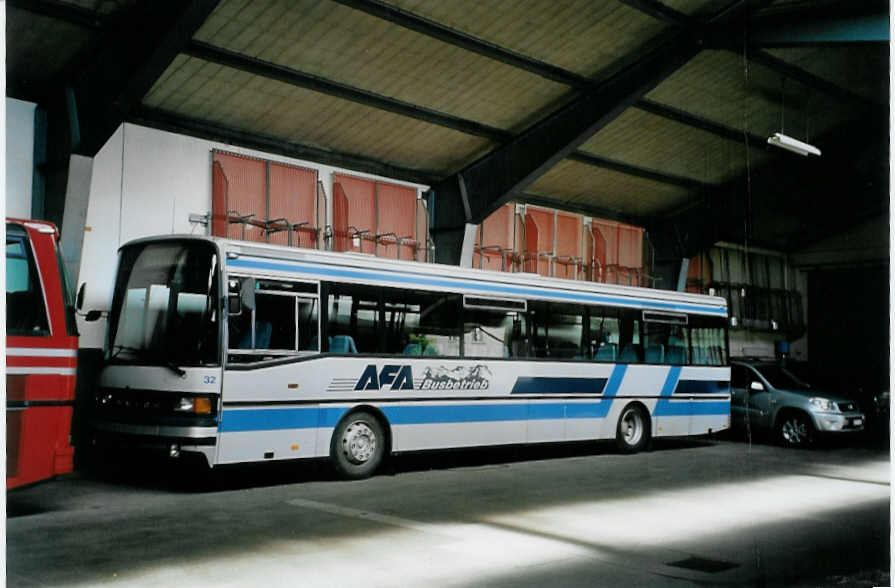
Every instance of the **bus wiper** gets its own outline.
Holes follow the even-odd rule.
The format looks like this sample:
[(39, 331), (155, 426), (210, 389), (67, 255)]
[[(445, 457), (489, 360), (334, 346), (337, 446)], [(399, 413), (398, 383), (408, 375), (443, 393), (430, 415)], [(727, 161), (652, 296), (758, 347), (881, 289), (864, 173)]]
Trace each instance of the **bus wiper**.
[(114, 345), (111, 350), (110, 359), (116, 358), (122, 351), (126, 351), (131, 352), (139, 356), (141, 353), (147, 351), (143, 348), (139, 348), (131, 346), (125, 345)]
[(167, 358), (162, 358), (163, 364), (175, 373), (182, 378), (186, 376), (186, 371), (179, 367), (174, 362)]

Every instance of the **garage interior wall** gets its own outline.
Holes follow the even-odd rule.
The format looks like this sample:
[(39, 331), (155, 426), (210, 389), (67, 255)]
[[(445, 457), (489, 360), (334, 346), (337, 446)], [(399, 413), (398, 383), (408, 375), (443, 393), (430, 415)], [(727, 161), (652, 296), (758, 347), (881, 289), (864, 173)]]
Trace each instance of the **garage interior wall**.
[(889, 389), (889, 265), (878, 264), (864, 267), (832, 269), (813, 269), (808, 274), (808, 296), (811, 301), (813, 315), (824, 319), (808, 323), (808, 339), (812, 342), (809, 360), (811, 370), (827, 388), (843, 392), (853, 398), (867, 398)]
[(6, 152), (6, 182), (5, 186), (6, 202), (6, 216), (20, 218), (32, 218), (32, 188), (34, 165), (34, 154), (35, 116), (36, 104), (6, 97), (6, 126), (5, 130)]

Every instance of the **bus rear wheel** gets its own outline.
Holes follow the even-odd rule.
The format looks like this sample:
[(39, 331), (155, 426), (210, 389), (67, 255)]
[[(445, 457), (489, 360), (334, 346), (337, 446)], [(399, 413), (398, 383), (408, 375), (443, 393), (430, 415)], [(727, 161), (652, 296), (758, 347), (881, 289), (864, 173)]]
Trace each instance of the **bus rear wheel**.
[(361, 479), (371, 476), (381, 464), (384, 456), (386, 441), (385, 433), (382, 424), (374, 415), (364, 411), (356, 411), (343, 418), (337, 426), (334, 431), (331, 443), (330, 460), (333, 468), (340, 477), (348, 479)]
[(619, 450), (624, 453), (634, 453), (642, 450), (647, 447), (650, 437), (649, 418), (643, 407), (637, 404), (629, 404), (621, 412), (617, 426), (616, 443)]

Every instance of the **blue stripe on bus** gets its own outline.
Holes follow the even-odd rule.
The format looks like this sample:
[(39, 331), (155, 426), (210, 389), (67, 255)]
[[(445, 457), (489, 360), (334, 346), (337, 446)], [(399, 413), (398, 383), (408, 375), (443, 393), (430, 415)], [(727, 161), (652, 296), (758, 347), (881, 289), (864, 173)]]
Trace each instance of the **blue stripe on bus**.
[(558, 299), (587, 302), (616, 304), (670, 310), (702, 312), (722, 316), (728, 315), (726, 309), (692, 304), (654, 301), (633, 297), (629, 298), (550, 290), (544, 290), (515, 286), (500, 286), (448, 278), (434, 278), (412, 275), (403, 275), (392, 272), (377, 273), (371, 271), (324, 267), (304, 262), (272, 262), (243, 259), (227, 259), (227, 267), (260, 269), (287, 272), (293, 272), (323, 276), (364, 280), (382, 280), (406, 284), (426, 285), (455, 289), (460, 288), (485, 292), (529, 296), (545, 296)]
[[(603, 397), (595, 402), (577, 403), (485, 404), (427, 405), (401, 405), (380, 407), (391, 425), (396, 425), (499, 421), (560, 419), (565, 418), (603, 418), (607, 415), (627, 369), (625, 364), (616, 365), (605, 387)], [(220, 425), (220, 432), (236, 432), (324, 427), (334, 427), (347, 411), (347, 407), (224, 410)]]
[(319, 408), (306, 408), (304, 409), (260, 409), (223, 411), (219, 428), (220, 432), (234, 432), (268, 430), (314, 428), (318, 426)]
[(583, 378), (561, 377), (519, 377), (516, 382), (510, 394), (601, 394), (606, 386), (607, 378)]
[[(718, 415), (729, 414), (731, 405), (728, 401), (678, 400), (672, 402), (671, 397), (675, 392), (682, 393), (680, 389), (682, 385), (684, 389), (701, 389), (699, 381), (689, 380), (679, 380), (681, 368), (676, 366), (670, 369), (662, 388), (661, 397), (658, 401), (652, 415), (659, 417)], [(717, 387), (717, 382), (706, 382)]]
[[(410, 425), (538, 420), (573, 418), (604, 418), (612, 401), (605, 400), (583, 404), (561, 403), (437, 405), (401, 405), (380, 407), (391, 425)], [(219, 432), (226, 433), (271, 430), (300, 429), (335, 426), (348, 409), (292, 408), (255, 410), (249, 409), (224, 411)]]
[(729, 381), (697, 380), (680, 380), (677, 385), (674, 391), (674, 395), (689, 395), (708, 394), (729, 393)]

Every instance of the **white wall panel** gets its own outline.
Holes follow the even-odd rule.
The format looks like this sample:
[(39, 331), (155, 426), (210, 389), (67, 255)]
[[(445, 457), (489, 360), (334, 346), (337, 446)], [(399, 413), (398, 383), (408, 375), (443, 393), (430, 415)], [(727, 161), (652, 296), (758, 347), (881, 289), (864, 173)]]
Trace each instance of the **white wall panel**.
[[(88, 282), (87, 309), (109, 309), (119, 246), (133, 239), (153, 235), (182, 233), (209, 234), (209, 227), (189, 224), (189, 215), (210, 213), (212, 201), (211, 151), (217, 149), (318, 170), (318, 179), (322, 182), (328, 199), (332, 196), (332, 173), (338, 172), (414, 186), (418, 189), (423, 187), (386, 178), (313, 163), (258, 151), (124, 123), (95, 158), (85, 232), (80, 282)], [(82, 336), (81, 347), (98, 347), (102, 345), (106, 320), (93, 323), (80, 322)], [(331, 220), (331, 210), (326, 217)]]
[(33, 170), (35, 104), (11, 98), (6, 98), (6, 180), (5, 185), (6, 193), (6, 217), (31, 218)]
[[(117, 251), (120, 241), (123, 134), (120, 127), (93, 159), (93, 171), (91, 179), (78, 282), (87, 284), (84, 309), (109, 310), (115, 273), (117, 265)], [(102, 348), (105, 333), (106, 319), (88, 323), (79, 318), (78, 325), (81, 336), (79, 346), (83, 348)]]

